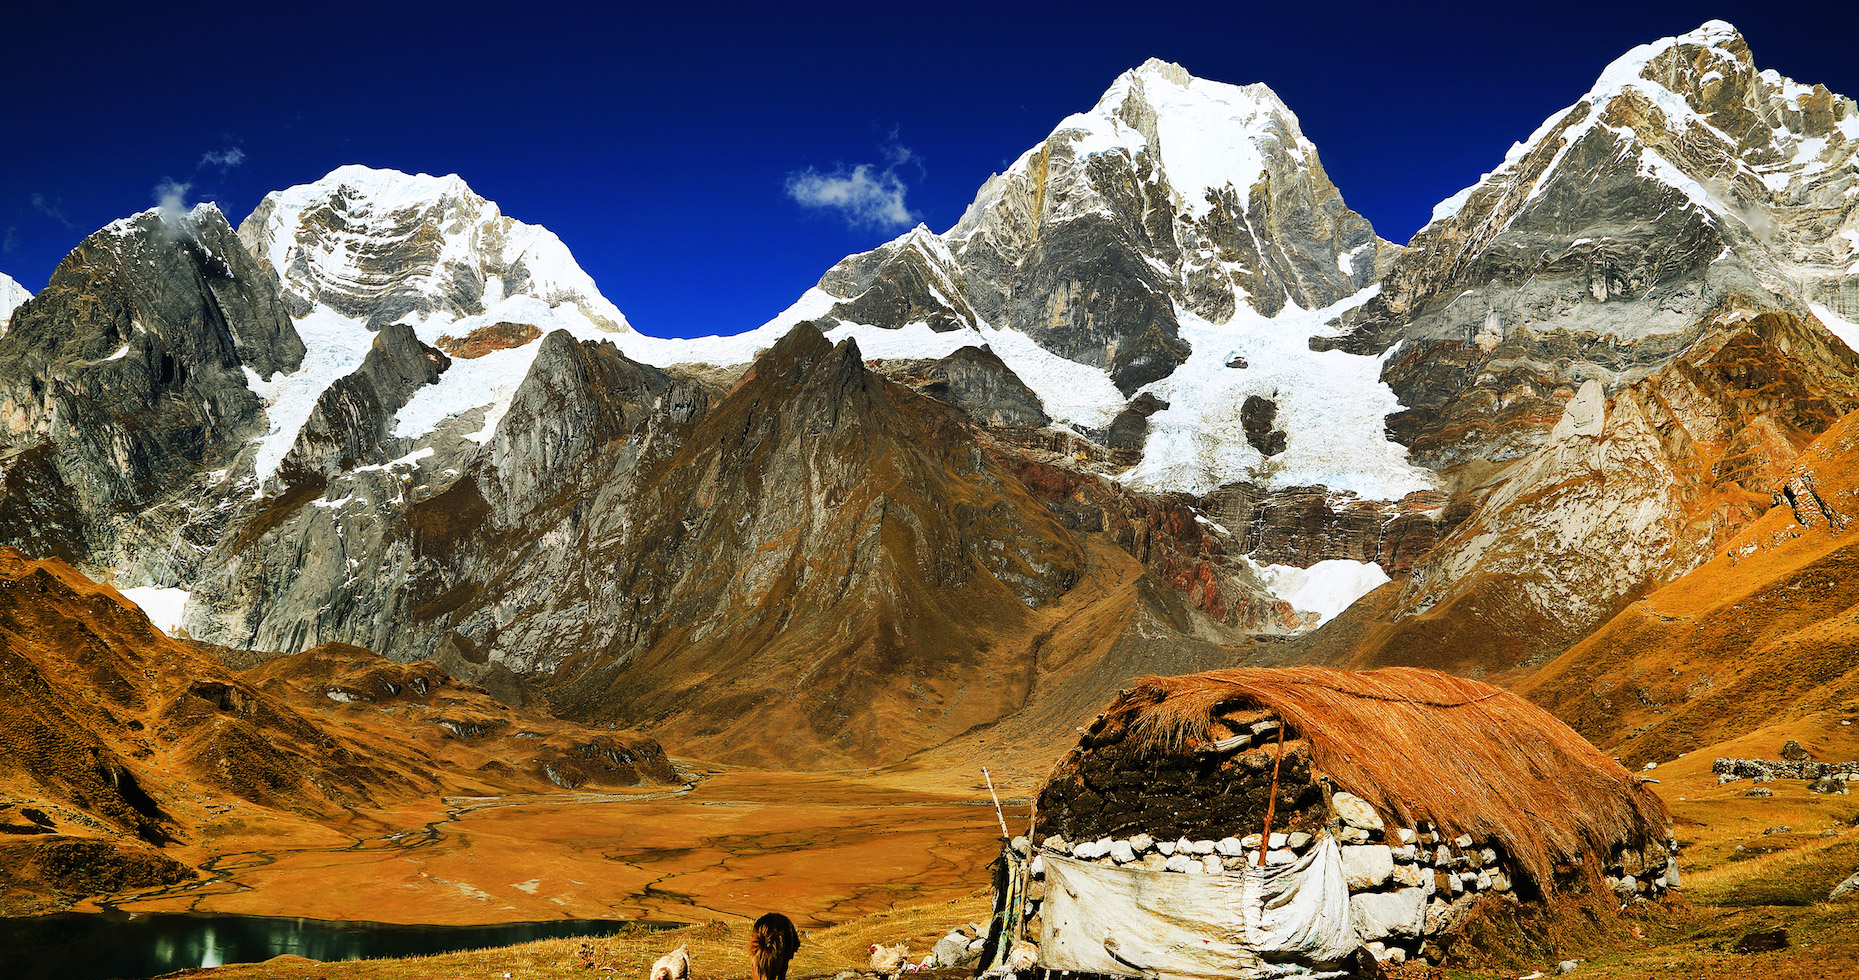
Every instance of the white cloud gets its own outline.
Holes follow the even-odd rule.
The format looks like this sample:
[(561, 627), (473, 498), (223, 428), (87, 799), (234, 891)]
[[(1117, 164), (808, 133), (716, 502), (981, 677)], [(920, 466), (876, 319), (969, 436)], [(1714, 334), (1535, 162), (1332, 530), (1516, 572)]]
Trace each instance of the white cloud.
[(841, 166), (827, 173), (810, 168), (790, 173), (786, 181), (786, 194), (804, 207), (837, 210), (852, 227), (903, 228), (919, 222), (921, 216), (906, 203), (907, 186), (897, 173), (899, 166), (914, 164), (921, 171), (921, 163), (912, 151), (898, 143), (894, 133), (881, 149), (886, 164), (881, 168), (871, 164), (862, 164), (849, 168)]
[(186, 210), (186, 198), (193, 185), (166, 178), (154, 188), (153, 193), (164, 215), (171, 217), (177, 216)]
[(241, 165), (245, 159), (245, 154), (241, 149), (235, 146), (221, 151), (209, 151), (204, 153), (196, 169), (208, 166), (215, 166), (223, 172), (234, 167)]

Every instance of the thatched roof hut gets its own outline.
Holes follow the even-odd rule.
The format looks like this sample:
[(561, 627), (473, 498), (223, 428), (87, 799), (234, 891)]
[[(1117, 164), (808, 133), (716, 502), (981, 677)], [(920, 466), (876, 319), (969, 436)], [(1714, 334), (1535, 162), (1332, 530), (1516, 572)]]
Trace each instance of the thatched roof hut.
[[(1041, 853), (1088, 863), (1129, 870), (1234, 873), (1259, 861), (1256, 848), (1264, 845), (1267, 866), (1289, 866), (1334, 843), (1340, 855), (1359, 939), (1383, 959), (1438, 952), (1431, 942), (1463, 921), (1465, 910), (1482, 895), (1526, 902), (1613, 891), (1624, 902), (1652, 896), (1677, 883), (1667, 809), (1635, 776), (1534, 704), (1487, 684), (1427, 670), (1396, 668), (1361, 673), (1322, 668), (1231, 669), (1139, 682), (1110, 705), (1061, 762), (1040, 794), (1037, 824)], [(1270, 809), (1272, 836), (1260, 839)]]

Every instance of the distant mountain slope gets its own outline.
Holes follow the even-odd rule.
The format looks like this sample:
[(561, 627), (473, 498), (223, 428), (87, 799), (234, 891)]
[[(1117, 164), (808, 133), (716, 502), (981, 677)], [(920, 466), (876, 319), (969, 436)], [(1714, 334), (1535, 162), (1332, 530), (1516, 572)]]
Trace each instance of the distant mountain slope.
[(1712, 21), (1692, 33), (1639, 47), (1608, 67), (1587, 97), (1549, 120), (1481, 181), (1443, 206), (1396, 261), (1379, 294), (1345, 317), (1339, 347), (1388, 351), (1383, 376), (1406, 405), (1387, 428), (1441, 475), (1467, 513), (1374, 607), (1340, 619), (1311, 647), (1356, 664), (1414, 663), (1470, 671), (1508, 671), (1555, 656), (1641, 596), (1685, 574), (1765, 509), (1775, 481), (1801, 449), (1859, 403), (1859, 362), (1841, 335), (1853, 335), (1830, 307), (1859, 290), (1859, 203), (1859, 108), (1849, 99), (1756, 69), (1746, 44), (1730, 25)]
[[(145, 850), (195, 842), (203, 825), (236, 808), (243, 820), (260, 813), (279, 824), (335, 818), (345, 809), (445, 794), (546, 791), (582, 785), (625, 787), (674, 778), (660, 746), (630, 733), (590, 729), (510, 711), (476, 688), (460, 686), (432, 663), (394, 664), (364, 650), (332, 644), (240, 672), (227, 667), (206, 648), (164, 636), (112, 588), (92, 583), (58, 561), (29, 561), (10, 549), (0, 549), (0, 693), (9, 707), (0, 717), (0, 863), (10, 912), (35, 893), (54, 903), (91, 893), (115, 863), (151, 884), (187, 876), (186, 870)], [(73, 866), (55, 860), (60, 847), (87, 855)]]
[(1776, 503), (1718, 550), (1712, 560), (1628, 607), (1576, 646), (1520, 681), (1516, 690), (1564, 718), (1598, 744), (1615, 746), (1627, 762), (1661, 761), (1769, 725), (1814, 716), (1859, 721), (1859, 505), (1859, 414), (1848, 414), (1816, 440), (1774, 484)]

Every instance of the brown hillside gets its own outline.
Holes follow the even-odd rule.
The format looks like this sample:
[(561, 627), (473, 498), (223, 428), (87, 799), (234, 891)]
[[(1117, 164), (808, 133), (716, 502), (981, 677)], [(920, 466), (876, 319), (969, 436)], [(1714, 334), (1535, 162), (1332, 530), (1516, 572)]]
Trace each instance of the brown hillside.
[(1859, 412), (1843, 418), (1803, 452), (1774, 488), (1778, 503), (1724, 546), (1711, 561), (1625, 609), (1584, 641), (1518, 683), (1518, 692), (1545, 706), (1601, 746), (1614, 746), (1628, 762), (1660, 761), (1790, 719), (1841, 717), (1859, 724), (1859, 527)]
[[(506, 710), (480, 689), (459, 685), (430, 663), (393, 664), (363, 649), (330, 645), (241, 672), (219, 663), (206, 648), (164, 636), (127, 599), (56, 561), (30, 561), (9, 548), (0, 551), (0, 748), (0, 848), (9, 912), (27, 911), (103, 890), (167, 883), (190, 876), (188, 846), (208, 823), (233, 811), (274, 829), (330, 821), (351, 808), (443, 795), (542, 792), (577, 786), (627, 787), (674, 778), (657, 743), (630, 733), (594, 730)], [(180, 865), (148, 847), (183, 856)]]

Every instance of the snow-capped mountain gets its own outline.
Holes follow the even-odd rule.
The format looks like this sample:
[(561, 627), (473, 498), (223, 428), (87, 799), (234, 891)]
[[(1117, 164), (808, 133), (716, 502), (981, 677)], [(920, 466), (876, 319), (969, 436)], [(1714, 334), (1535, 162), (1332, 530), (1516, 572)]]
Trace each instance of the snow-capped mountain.
[(4, 335), (13, 311), (32, 297), (32, 293), (5, 273), (0, 273), (0, 335)]
[(270, 426), (254, 460), (257, 477), (264, 482), (275, 474), (323, 392), (361, 366), (382, 326), (408, 324), (420, 342), (460, 354), (440, 376), (412, 391), (400, 406), (391, 433), (416, 439), (448, 420), (477, 413), (469, 438), (482, 443), (489, 435), (539, 350), (541, 336), (559, 327), (582, 339), (634, 337), (624, 315), (603, 295), (553, 232), (509, 218), (456, 175), (440, 177), (347, 165), (312, 183), (268, 194), (238, 230), (242, 242), (275, 269), (299, 330), (309, 340), (311, 353), (300, 372), (252, 381), (266, 402)]
[[(1548, 120), (1475, 184), (1446, 202), (1396, 261), (1378, 295), (1345, 317), (1339, 348), (1388, 354), (1384, 378), (1402, 399), (1389, 431), (1463, 492), (1464, 521), (1417, 564), (1387, 612), (1393, 627), (1368, 643), (1376, 662), (1412, 662), (1415, 651), (1449, 649), (1482, 669), (1508, 669), (1581, 638), (1632, 599), (1706, 562), (1722, 542), (1769, 507), (1797, 452), (1859, 403), (1859, 361), (1847, 343), (1859, 337), (1843, 317), (1859, 294), (1859, 109), (1852, 100), (1757, 68), (1741, 35), (1714, 20), (1687, 34), (1640, 46), (1608, 66), (1585, 97)], [(1461, 629), (1479, 619), (1517, 624), (1513, 630)]]
[(737, 358), (801, 321), (813, 321), (835, 338), (855, 337), (868, 357), (940, 359), (965, 346), (986, 346), (1037, 395), (1053, 420), (1101, 438), (1116, 424), (1142, 452), (1142, 462), (1120, 478), (1140, 489), (1204, 493), (1235, 480), (1284, 487), (1318, 485), (1388, 501), (1433, 485), (1384, 434), (1382, 419), (1400, 406), (1379, 377), (1380, 358), (1311, 350), (1307, 339), (1335, 333), (1325, 323), (1363, 300), (1398, 251), (1344, 204), (1291, 110), (1264, 84), (1237, 86), (1195, 78), (1179, 65), (1153, 60), (1120, 76), (1092, 109), (1064, 119), (1047, 138), (986, 183), (957, 225), (940, 236), (919, 227), (878, 249), (841, 261), (791, 307), (760, 330), (735, 340)]
[(1859, 305), (1859, 110), (1851, 99), (1756, 68), (1744, 39), (1728, 24), (1714, 20), (1687, 34), (1640, 46), (1608, 66), (1585, 97), (1551, 117), (1483, 178), (1442, 204), (1390, 270), (1380, 294), (1350, 316), (1339, 348), (1376, 353), (1403, 342), (1385, 376), (1408, 409), (1390, 425), (1421, 461), (1438, 467), (1476, 458), (1506, 459), (1527, 451), (1544, 438), (1573, 386), (1596, 377), (1610, 393), (1670, 361), (1700, 317), (1732, 296), (1805, 315), (1812, 309), (1836, 334), (1859, 337), (1844, 321)]

